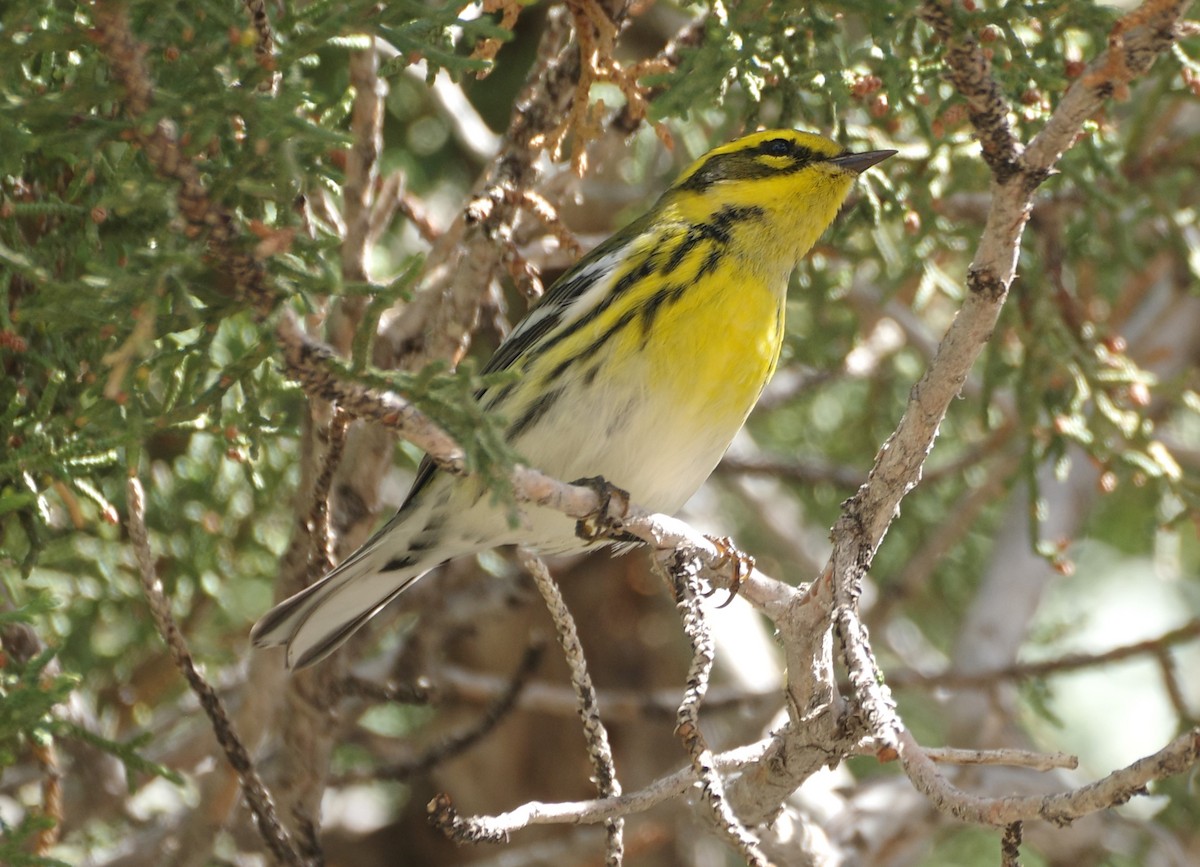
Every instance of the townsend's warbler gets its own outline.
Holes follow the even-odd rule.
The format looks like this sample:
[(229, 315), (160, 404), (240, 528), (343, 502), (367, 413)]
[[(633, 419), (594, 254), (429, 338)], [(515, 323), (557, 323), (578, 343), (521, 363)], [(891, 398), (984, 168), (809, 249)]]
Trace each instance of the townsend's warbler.
[[(478, 394), (482, 408), (505, 419), (507, 440), (531, 465), (563, 481), (598, 476), (629, 492), (633, 501), (652, 511), (677, 511), (707, 478), (744, 422), (775, 367), (781, 347), (786, 291), (791, 271), (834, 218), (858, 173), (896, 153), (890, 149), (851, 154), (823, 136), (775, 129), (751, 134), (710, 151), (685, 171), (648, 212), (589, 253), (554, 284), (496, 351), (484, 371), (516, 370), (518, 379)], [(448, 559), (517, 542), (550, 553), (585, 547), (572, 519), (550, 510), (529, 507), (518, 526), (510, 525), (508, 508), (492, 501), (478, 480), (441, 473), (426, 460), (399, 512), (378, 532), (322, 580), (273, 608), (255, 626), (251, 637), (257, 645), (286, 644), (289, 667), (304, 667), (325, 657), (422, 574)]]

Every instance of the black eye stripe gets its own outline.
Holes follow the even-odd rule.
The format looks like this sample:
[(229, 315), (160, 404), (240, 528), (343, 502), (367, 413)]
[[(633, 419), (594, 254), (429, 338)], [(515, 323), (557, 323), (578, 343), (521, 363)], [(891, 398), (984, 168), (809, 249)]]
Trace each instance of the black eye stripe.
[(774, 176), (796, 172), (813, 163), (827, 158), (823, 153), (815, 152), (805, 145), (781, 137), (767, 140), (742, 150), (713, 154), (681, 185), (681, 189), (700, 192), (719, 182), (741, 179), (749, 179)]

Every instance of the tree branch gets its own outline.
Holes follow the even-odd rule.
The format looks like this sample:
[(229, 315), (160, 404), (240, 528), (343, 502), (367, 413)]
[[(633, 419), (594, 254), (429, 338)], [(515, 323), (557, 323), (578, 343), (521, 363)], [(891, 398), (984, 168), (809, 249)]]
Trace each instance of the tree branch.
[(127, 523), (139, 570), (139, 576), (157, 629), (167, 646), (175, 665), (183, 675), (208, 716), (214, 733), (229, 763), (237, 774), (264, 841), (276, 859), (294, 867), (306, 867), (309, 863), (297, 850), (291, 837), (280, 822), (273, 801), (235, 729), (218, 694), (198, 670), (185, 639), (176, 624), (156, 572), (154, 556), (150, 547), (145, 522), (144, 492), (137, 476), (130, 476), (127, 484), (128, 514)]
[(899, 734), (901, 762), (914, 785), (940, 810), (962, 821), (999, 827), (1033, 819), (1041, 819), (1060, 826), (1091, 813), (1125, 803), (1137, 795), (1146, 794), (1148, 783), (1183, 773), (1200, 762), (1200, 728), (1195, 728), (1177, 737), (1161, 750), (1095, 782), (1071, 791), (1045, 796), (986, 798), (973, 795), (952, 785), (937, 771), (932, 762), (906, 730)]

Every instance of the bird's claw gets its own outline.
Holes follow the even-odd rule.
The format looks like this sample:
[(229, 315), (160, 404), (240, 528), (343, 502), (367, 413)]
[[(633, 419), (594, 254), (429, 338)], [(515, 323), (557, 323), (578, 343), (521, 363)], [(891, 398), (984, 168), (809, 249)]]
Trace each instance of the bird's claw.
[[(742, 585), (745, 580), (755, 568), (755, 559), (750, 555), (738, 549), (730, 537), (721, 537), (707, 536), (706, 538), (718, 549), (719, 557), (715, 566), (722, 567), (730, 563), (732, 564), (732, 574), (728, 598), (718, 606), (718, 609), (726, 607), (730, 604), (738, 594)], [(706, 595), (711, 596), (717, 591), (715, 587)]]
[[(628, 492), (612, 484), (600, 476), (576, 479), (570, 484), (593, 489), (599, 498), (599, 505), (594, 512), (576, 523), (576, 536), (588, 542), (594, 542), (602, 538), (619, 541), (628, 541), (627, 536), (622, 530), (621, 522), (618, 516), (626, 514), (632, 501)], [(639, 541), (635, 537), (631, 537), (633, 541)]]

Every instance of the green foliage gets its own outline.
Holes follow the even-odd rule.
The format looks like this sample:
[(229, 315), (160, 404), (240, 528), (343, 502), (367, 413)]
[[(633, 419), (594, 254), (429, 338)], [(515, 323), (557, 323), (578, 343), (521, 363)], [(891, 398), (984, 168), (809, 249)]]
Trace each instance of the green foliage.
[[(380, 67), (389, 89), (381, 171), (402, 173), (408, 192), (444, 226), (461, 207), (480, 165), (427, 87), (439, 69), (457, 82), (495, 64), (471, 57), (478, 39), (510, 39), (493, 14), (470, 16), (461, 4), (313, 2), (272, 15), (277, 47), (272, 70), (255, 56), (256, 34), (240, 3), (204, 1), (184, 7), (127, 3), (153, 84), (153, 108), (135, 127), (121, 111), (124, 95), (90, 35), (90, 7), (58, 2), (0, 5), (0, 579), (15, 609), (0, 612), (0, 626), (32, 627), (53, 649), (0, 669), (0, 769), (24, 760), (30, 744), (79, 740), (121, 759), (131, 790), (155, 775), (180, 783), (178, 772), (146, 759), (148, 727), (183, 701), (183, 681), (149, 675), (167, 664), (145, 608), (120, 520), (128, 471), (147, 478), (147, 519), (163, 585), (199, 659), (226, 673), (246, 656), (246, 626), (270, 604), (272, 577), (293, 531), (305, 398), (280, 370), (272, 324), (245, 306), (202, 240), (188, 235), (174, 184), (154, 171), (134, 134), (170, 117), (213, 198), (240, 225), (291, 241), (259, 257), (281, 302), (317, 316), (341, 299), (368, 299), (341, 372), (348, 379), (403, 395), (452, 434), (497, 498), (509, 496), (505, 472), (516, 459), (472, 395), (512, 374), (480, 375), (477, 362), (398, 373), (371, 368), (371, 340), (381, 315), (418, 288), (428, 249), (399, 218), (371, 251), (383, 284), (347, 282), (342, 273), (336, 212), (352, 137), (349, 56), (376, 36), (393, 48)], [(733, 130), (764, 124), (823, 129), (852, 147), (899, 147), (902, 155), (862, 178), (847, 212), (798, 272), (789, 302), (783, 371), (811, 373), (809, 385), (765, 406), (750, 422), (756, 446), (783, 462), (798, 454), (864, 475), (959, 306), (989, 190), (961, 99), (944, 77), (943, 47), (909, 5), (868, 2), (786, 3), (746, 0), (693, 4), (703, 36), (680, 46), (677, 68), (641, 79), (656, 90), (649, 109), (695, 154)], [(1193, 369), (1127, 347), (1167, 324), (1133, 315), (1152, 286), (1185, 287), (1200, 278), (1197, 250), (1200, 132), (1170, 121), (1196, 105), (1184, 71), (1200, 74), (1200, 40), (1194, 35), (1156, 65), (1131, 98), (1095, 118), (1038, 197), (1009, 303), (974, 377), (945, 422), (923, 486), (908, 499), (871, 572), (885, 594), (982, 482), (968, 458), (999, 433), (997, 452), (1022, 466), (1004, 482), (1030, 481), (1031, 520), (1038, 520), (1037, 467), (1089, 460), (1101, 469), (1103, 499), (1086, 530), (1128, 554), (1148, 555), (1167, 527), (1186, 527), (1200, 505), (1196, 466), (1174, 456), (1200, 442), (1200, 384)], [(1097, 3), (980, 3), (952, 4), (957, 21), (988, 49), (1018, 137), (1033, 136), (1087, 60), (1104, 47), (1117, 12)], [(1005, 497), (996, 495), (902, 606), (932, 653), (947, 653), (989, 557)], [(512, 96), (535, 54), (545, 10), (525, 10), (494, 78), (471, 82), (469, 95), (498, 127), (510, 122)], [(645, 130), (632, 148), (609, 150), (614, 176), (639, 179), (618, 205), (628, 210), (658, 194), (666, 150)], [(852, 488), (843, 478), (782, 485), (812, 527), (829, 527)], [(567, 224), (598, 237), (614, 229), (608, 192), (585, 180), (580, 209), (559, 189)], [(33, 810), (0, 837), (0, 863), (58, 864), (28, 853), (31, 839), (51, 821)], [(951, 833), (934, 864), (996, 859), (994, 835)], [(739, 514), (762, 562), (781, 563), (780, 576), (806, 581), (748, 506)], [(935, 739), (944, 721), (925, 695), (901, 698), (916, 731)], [(69, 697), (87, 703), (102, 723), (97, 731), (64, 722), (57, 710)], [(1166, 821), (1185, 829), (1196, 818), (1180, 780)], [(1051, 681), (1024, 686), (1023, 706), (1049, 716)], [(1196, 570), (1200, 546), (1180, 530), (1180, 571)], [(659, 44), (634, 20), (628, 45)], [(1062, 561), (1061, 539), (1044, 539), (1043, 554)], [(869, 369), (847, 369), (856, 349), (871, 357)], [(392, 726), (406, 734), (423, 711)], [(279, 73), (273, 96), (258, 88)], [(263, 237), (244, 231), (250, 252)], [(407, 67), (425, 61), (425, 81)]]
[(464, 449), (467, 466), (481, 477), (499, 497), (506, 498), (512, 489), (506, 473), (519, 458), (503, 438), (505, 420), (485, 413), (474, 398), (485, 387), (502, 385), (513, 381), (514, 375), (510, 370), (480, 376), (473, 359), (466, 358), (452, 373), (445, 362), (435, 361), (414, 373), (403, 371), (356, 370), (351, 364), (344, 364), (334, 359), (330, 361), (330, 369), (338, 371), (343, 379), (360, 383), (379, 390), (396, 392), (411, 400), (416, 407), (437, 421)]
[[(9, 8), (3, 20), (5, 42), (0, 48), (0, 128), (6, 129), (4, 211), (0, 231), (0, 325), (9, 338), (0, 395), (6, 441), (0, 444), (0, 518), (10, 526), (4, 549), (30, 569), (46, 541), (47, 492), (57, 483), (111, 511), (103, 492), (151, 439), (187, 438), (199, 430), (226, 437), (254, 458), (266, 437), (295, 426), (295, 402), (271, 363), (270, 324), (252, 320), (229, 295), (222, 276), (178, 229), (173, 184), (157, 176), (137, 149), (127, 144), (128, 123), (111, 110), (120, 98), (99, 55), (87, 45), (71, 4), (37, 10)], [(183, 146), (213, 177), (212, 195), (239, 218), (281, 228), (298, 227), (295, 198), (339, 183), (338, 152), (346, 143), (348, 81), (324, 81), (323, 53), (331, 46), (349, 47), (371, 4), (314, 4), (280, 20), (276, 35), (285, 82), (275, 98), (265, 99), (254, 89), (267, 73), (255, 60), (253, 32), (237, 7), (207, 2), (183, 14), (140, 3), (130, 8), (134, 29), (145, 44), (157, 47), (146, 59), (155, 83), (153, 114), (186, 123)], [(505, 36), (488, 18), (460, 21), (454, 7), (399, 2), (371, 19), (380, 34), (405, 51), (398, 60), (418, 55), (458, 75), (483, 68), (450, 40), (457, 29), (468, 47), (476, 38)], [(330, 256), (338, 241), (324, 223), (313, 222), (313, 237), (299, 232), (291, 248), (269, 260), (271, 279), (281, 294), (298, 294), (316, 306), (327, 296), (363, 291), (343, 284)], [(416, 277), (415, 263), (401, 280), (372, 294), (375, 316)], [(433, 391), (423, 407), (452, 410), (453, 394)], [(456, 393), (461, 402), (473, 390), (468, 376)], [(331, 66), (343, 76), (340, 52)], [(365, 343), (360, 339), (355, 357), (365, 357)]]
[(0, 822), (0, 862), (11, 867), (72, 867), (67, 862), (54, 858), (31, 854), (32, 843), (37, 836), (53, 828), (56, 822), (49, 817), (31, 814), (26, 816), (16, 826), (7, 826)]
[[(17, 762), (31, 740), (77, 739), (121, 759), (131, 788), (151, 775), (182, 783), (180, 775), (142, 756), (148, 735), (111, 737), (63, 721), (54, 710), (80, 689), (82, 672), (103, 712), (126, 712), (107, 689), (132, 677), (159, 650), (118, 526), (126, 471), (150, 472), (148, 519), (166, 590), (184, 621), (214, 627), (193, 645), (204, 659), (241, 655), (241, 645), (222, 638), (270, 600), (263, 576), (272, 574), (292, 524), (283, 490), (295, 484), (294, 438), (303, 409), (301, 395), (280, 375), (271, 322), (259, 320), (232, 295), (227, 279), (199, 240), (183, 232), (174, 183), (159, 176), (138, 146), (120, 108), (123, 98), (75, 3), (0, 8), (0, 463), (0, 562), (35, 580), (26, 586), (6, 567), (2, 576), (16, 611), (0, 613), (0, 622), (36, 623), (42, 635), (61, 635), (61, 645), (20, 666), (10, 661), (0, 682), (0, 767)], [(416, 56), (459, 77), (487, 66), (468, 57), (475, 38), (508, 36), (487, 17), (463, 21), (454, 5), (318, 3), (294, 10), (274, 21), (281, 85), (270, 99), (256, 89), (270, 75), (254, 54), (255, 34), (239, 4), (204, 2), (182, 10), (135, 2), (127, 8), (153, 83), (153, 106), (139, 129), (168, 117), (180, 127), (183, 152), (198, 165), (212, 197), (241, 224), (294, 233), (292, 243), (264, 260), (274, 290), (315, 310), (338, 296), (370, 294), (367, 319), (354, 348), (359, 368), (368, 355), (369, 328), (386, 307), (411, 288), (422, 260), (408, 257), (399, 276), (384, 287), (346, 284), (337, 263), (338, 232), (326, 222), (304, 214), (296, 202), (340, 189), (351, 92), (344, 61), (367, 21), (403, 53), (384, 70), (395, 76)], [(478, 378), (433, 367), (386, 385), (400, 389), (462, 440), (471, 459), (494, 481), (511, 460), (492, 424), (476, 436)], [(29, 854), (27, 843), (49, 820), (31, 813), (0, 840), (0, 861), (7, 864), (52, 864)], [(63, 604), (54, 610), (38, 586), (53, 586)], [(53, 658), (66, 674), (46, 674)]]
[(60, 737), (68, 737), (76, 739), (119, 759), (124, 766), (130, 793), (134, 792), (140, 785), (143, 777), (160, 777), (180, 786), (184, 784), (184, 777), (175, 771), (142, 755), (141, 750), (151, 744), (154, 738), (153, 733), (147, 732), (122, 742), (106, 738), (79, 726), (64, 723), (56, 727)]
[[(176, 772), (143, 756), (141, 750), (151, 742), (151, 733), (146, 733), (123, 742), (104, 737), (68, 720), (55, 711), (81, 686), (79, 676), (56, 673), (57, 648), (47, 648), (26, 661), (10, 657), (0, 673), (0, 774), (23, 761), (32, 748), (47, 750), (66, 739), (81, 741), (120, 760), (124, 766), (131, 792), (146, 776), (161, 777), (181, 785), (184, 779)], [(52, 860), (32, 860), (26, 851), (17, 858), (29, 836), (53, 825), (51, 820), (31, 813), (15, 828), (9, 829), (0, 841), (0, 856), (5, 864), (43, 864), (60, 863)], [(16, 624), (37, 625), (58, 605), (47, 592), (34, 590), (26, 594), (29, 601), (21, 607), (0, 613), (0, 629), (13, 630)]]
[[(15, 765), (30, 743), (45, 745), (53, 734), (55, 723), (51, 715), (53, 708), (67, 697), (77, 685), (77, 679), (71, 676), (50, 674), (46, 670), (55, 655), (53, 650), (45, 650), (27, 661), (12, 661), (0, 677), (0, 770)], [(31, 622), (37, 614), (44, 614), (47, 607), (44, 596), (34, 596), (35, 601), (10, 613), (10, 622)]]

